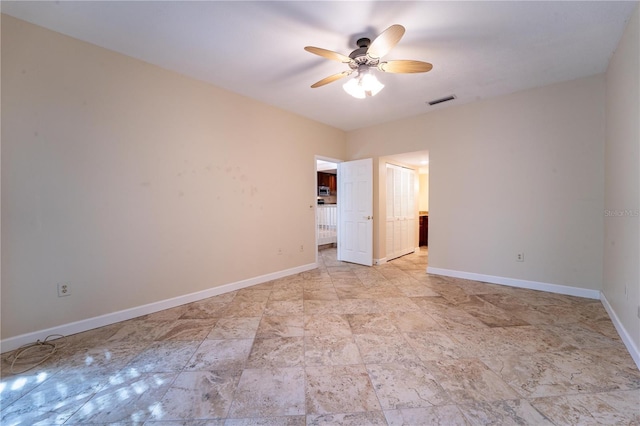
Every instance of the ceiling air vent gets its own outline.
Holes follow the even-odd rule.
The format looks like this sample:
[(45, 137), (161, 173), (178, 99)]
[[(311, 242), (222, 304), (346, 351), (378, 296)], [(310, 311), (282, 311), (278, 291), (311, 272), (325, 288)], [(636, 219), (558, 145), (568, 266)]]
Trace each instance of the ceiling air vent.
[(428, 102), (428, 104), (432, 106), (438, 104), (445, 102), (450, 101), (456, 98), (455, 95), (451, 95), (449, 96), (434, 100)]

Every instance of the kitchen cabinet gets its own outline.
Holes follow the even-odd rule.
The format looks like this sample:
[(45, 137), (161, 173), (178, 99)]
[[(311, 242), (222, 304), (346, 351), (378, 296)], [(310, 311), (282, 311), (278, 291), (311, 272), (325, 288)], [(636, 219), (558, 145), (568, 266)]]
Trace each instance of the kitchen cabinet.
[(335, 194), (337, 191), (337, 176), (333, 174), (329, 174), (329, 186), (332, 193)]
[(328, 178), (327, 174), (322, 172), (318, 172), (317, 175), (317, 182), (318, 186), (328, 186)]
[(419, 245), (422, 246), (428, 246), (428, 215), (422, 215), (421, 214), (419, 224), (420, 222), (419, 235)]
[(335, 174), (320, 172), (317, 173), (318, 177), (317, 179), (318, 183), (318, 186), (324, 186), (329, 187), (332, 194), (335, 194), (337, 190), (337, 178)]

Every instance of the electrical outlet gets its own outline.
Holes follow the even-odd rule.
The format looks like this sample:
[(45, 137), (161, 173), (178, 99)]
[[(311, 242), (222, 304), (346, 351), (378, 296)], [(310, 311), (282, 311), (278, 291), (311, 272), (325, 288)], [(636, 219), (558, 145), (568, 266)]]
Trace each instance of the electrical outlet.
[(69, 283), (58, 283), (57, 286), (58, 293), (58, 297), (63, 297), (72, 295), (71, 294), (71, 288)]
[(302, 245), (300, 245), (300, 252), (304, 252), (304, 246)]
[(519, 262), (524, 262), (524, 253), (517, 253), (516, 256), (516, 261)]
[(277, 254), (280, 255), (284, 254), (283, 253), (283, 252), (282, 248), (278, 248)]

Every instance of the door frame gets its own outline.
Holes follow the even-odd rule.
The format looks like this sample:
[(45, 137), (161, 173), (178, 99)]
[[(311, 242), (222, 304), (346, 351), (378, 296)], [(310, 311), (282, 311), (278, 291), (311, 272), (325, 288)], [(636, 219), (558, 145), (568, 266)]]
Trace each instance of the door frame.
[[(402, 160), (408, 156), (421, 156), (425, 155), (429, 160), (429, 165), (431, 166), (431, 151), (426, 148), (422, 150), (416, 151), (403, 152), (375, 157), (378, 162), (378, 167), (374, 167), (374, 179), (378, 178), (378, 190), (374, 195), (374, 202), (376, 194), (378, 195), (377, 204), (373, 206), (380, 220), (374, 229), (374, 252), (378, 257), (374, 257), (374, 264), (379, 265), (387, 263), (386, 242), (386, 164), (387, 163), (416, 170), (416, 190), (419, 191), (419, 170), (421, 166), (411, 164)], [(429, 179), (427, 187), (430, 201), (432, 199), (430, 190), (432, 183), (432, 173), (429, 174)], [(419, 242), (419, 226), (416, 226), (416, 233), (414, 238)], [(416, 203), (416, 215), (419, 211), (419, 197), (417, 194)]]

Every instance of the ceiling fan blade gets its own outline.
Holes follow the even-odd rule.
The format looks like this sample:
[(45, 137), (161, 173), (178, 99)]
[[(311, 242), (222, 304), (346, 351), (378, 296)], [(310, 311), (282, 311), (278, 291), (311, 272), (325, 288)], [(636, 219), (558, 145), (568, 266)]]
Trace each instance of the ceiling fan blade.
[(329, 59), (345, 63), (349, 63), (353, 61), (350, 57), (344, 55), (337, 52), (331, 51), (326, 49), (310, 46), (303, 48), (309, 52), (323, 57)]
[(367, 51), (367, 55), (372, 58), (380, 58), (386, 54), (398, 43), (405, 33), (405, 28), (401, 25), (395, 24), (388, 28), (372, 41)]
[(354, 71), (350, 70), (348, 71), (344, 71), (340, 73), (335, 74), (325, 78), (311, 85), (311, 88), (317, 88), (335, 81), (340, 79), (349, 75)]
[(385, 72), (394, 73), (417, 73), (428, 72), (433, 68), (432, 64), (426, 62), (411, 60), (391, 60), (393, 61), (382, 62), (378, 65), (378, 69)]

